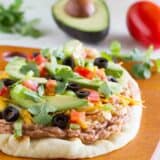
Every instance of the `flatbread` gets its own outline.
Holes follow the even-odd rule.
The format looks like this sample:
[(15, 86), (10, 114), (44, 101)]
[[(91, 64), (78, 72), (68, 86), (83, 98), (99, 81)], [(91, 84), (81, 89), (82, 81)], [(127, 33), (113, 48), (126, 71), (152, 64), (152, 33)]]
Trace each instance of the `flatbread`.
[[(108, 139), (106, 140), (100, 140), (95, 143), (96, 144), (87, 145), (82, 143), (80, 139), (65, 140), (61, 139), (53, 138), (47, 138), (36, 140), (32, 140), (28, 137), (23, 138), (25, 139), (19, 140), (15, 139), (13, 135), (9, 135), (3, 134), (0, 135), (0, 150), (5, 153), (10, 155), (20, 157), (45, 158), (65, 158), (69, 159), (82, 158), (89, 158), (108, 153), (124, 146), (132, 140), (136, 135), (139, 129), (140, 125), (141, 118), (142, 112), (142, 106), (134, 106), (129, 108), (129, 119), (125, 125), (123, 127), (122, 132), (114, 135)], [(141, 100), (140, 90), (139, 89), (138, 85), (129, 74), (125, 71), (125, 82), (126, 82), (130, 83), (131, 88), (130, 88), (133, 94), (135, 99), (140, 100)]]

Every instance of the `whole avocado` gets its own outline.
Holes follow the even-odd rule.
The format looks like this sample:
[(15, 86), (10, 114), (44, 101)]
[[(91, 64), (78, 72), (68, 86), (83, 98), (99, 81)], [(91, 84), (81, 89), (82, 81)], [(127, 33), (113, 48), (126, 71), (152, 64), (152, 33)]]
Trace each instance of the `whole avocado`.
[[(104, 1), (105, 0), (92, 0), (93, 3), (95, 7), (94, 13), (86, 15), (86, 17), (85, 18), (84, 14), (77, 14), (77, 16), (74, 16), (68, 13), (65, 8), (66, 8), (66, 5), (72, 0), (59, 0), (53, 5), (52, 10), (52, 14), (54, 19), (57, 24), (64, 32), (73, 37), (80, 40), (91, 43), (95, 43), (99, 42), (104, 39), (107, 35), (109, 30), (110, 24), (110, 18), (109, 11), (107, 5)], [(77, 1), (79, 1), (78, 0), (74, 0)], [(74, 7), (77, 8), (79, 7)]]

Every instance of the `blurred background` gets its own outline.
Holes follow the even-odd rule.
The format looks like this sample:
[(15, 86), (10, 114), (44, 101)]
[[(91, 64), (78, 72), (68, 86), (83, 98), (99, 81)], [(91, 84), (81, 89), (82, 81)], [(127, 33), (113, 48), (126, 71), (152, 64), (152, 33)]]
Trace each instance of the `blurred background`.
[[(36, 47), (55, 47), (62, 44), (71, 38), (62, 32), (57, 26), (53, 20), (51, 13), (51, 7), (55, 1), (56, 0), (24, 0), (23, 6), (22, 7), (24, 10), (26, 19), (29, 20), (34, 18), (38, 18), (40, 19), (40, 23), (37, 27), (44, 32), (44, 35), (40, 37), (35, 39), (30, 37), (26, 37), (16, 34), (5, 34), (1, 33), (0, 36), (0, 44), (15, 45), (23, 46)], [(127, 29), (126, 22), (126, 16), (128, 8), (136, 1), (134, 0), (121, 0), (123, 1), (115, 0), (106, 0), (107, 3), (110, 11), (111, 17), (111, 25), (110, 29), (109, 34), (103, 41), (98, 44), (92, 45), (98, 48), (106, 48), (109, 43), (114, 40), (117, 40), (121, 42), (124, 50), (133, 49), (131, 48), (137, 47), (144, 48), (132, 38), (129, 33)], [(12, 0), (0, 0), (0, 3), (6, 5), (12, 2)], [(153, 0), (155, 3), (160, 4), (160, 0)]]

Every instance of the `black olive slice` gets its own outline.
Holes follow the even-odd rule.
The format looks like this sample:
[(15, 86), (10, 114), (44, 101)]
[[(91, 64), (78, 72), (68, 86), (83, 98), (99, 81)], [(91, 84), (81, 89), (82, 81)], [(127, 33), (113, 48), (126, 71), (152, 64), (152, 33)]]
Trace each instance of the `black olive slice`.
[(19, 112), (15, 107), (9, 106), (2, 112), (2, 115), (3, 119), (4, 119), (9, 122), (13, 122), (17, 120), (19, 117)]
[(105, 58), (99, 57), (94, 60), (94, 65), (97, 66), (99, 67), (97, 68), (107, 68), (108, 64), (108, 62)]
[(72, 57), (68, 57), (64, 59), (63, 64), (69, 66), (73, 69), (75, 66), (75, 62), (73, 58)]
[(68, 90), (71, 90), (75, 92), (79, 90), (81, 87), (76, 83), (70, 82), (67, 87)]
[(77, 92), (76, 90), (76, 95), (80, 98), (85, 98), (89, 96), (90, 92), (86, 90), (78, 90)]
[(14, 80), (10, 79), (3, 79), (3, 81), (4, 85), (8, 87), (9, 86), (13, 85), (15, 82)]
[(58, 114), (53, 117), (52, 121), (52, 125), (60, 128), (63, 129), (67, 128), (69, 120), (69, 117), (66, 115), (62, 113), (60, 114)]

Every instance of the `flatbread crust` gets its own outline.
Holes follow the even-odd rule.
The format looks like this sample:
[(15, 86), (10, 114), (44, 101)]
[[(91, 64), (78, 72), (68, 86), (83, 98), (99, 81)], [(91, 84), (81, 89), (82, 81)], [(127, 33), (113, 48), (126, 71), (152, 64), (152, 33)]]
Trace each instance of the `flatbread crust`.
[[(32, 140), (28, 137), (23, 138), (25, 139), (19, 140), (15, 139), (13, 135), (9, 135), (3, 134), (0, 135), (0, 150), (5, 153), (13, 156), (22, 157), (42, 158), (46, 159), (47, 158), (65, 158), (69, 159), (82, 158), (89, 158), (108, 153), (124, 146), (132, 140), (136, 135), (139, 129), (140, 125), (141, 118), (142, 112), (142, 106), (134, 106), (129, 109), (129, 113), (130, 117), (126, 124), (124, 126), (122, 132), (113, 136), (106, 140), (100, 140), (95, 143), (96, 144), (89, 145), (83, 144), (80, 139), (65, 140), (61, 139), (51, 138), (47, 138), (36, 140)], [(141, 100), (140, 90), (139, 89), (138, 85), (129, 74), (125, 71), (125, 82), (126, 82), (130, 83), (131, 88), (130, 88), (134, 96), (137, 100)]]

